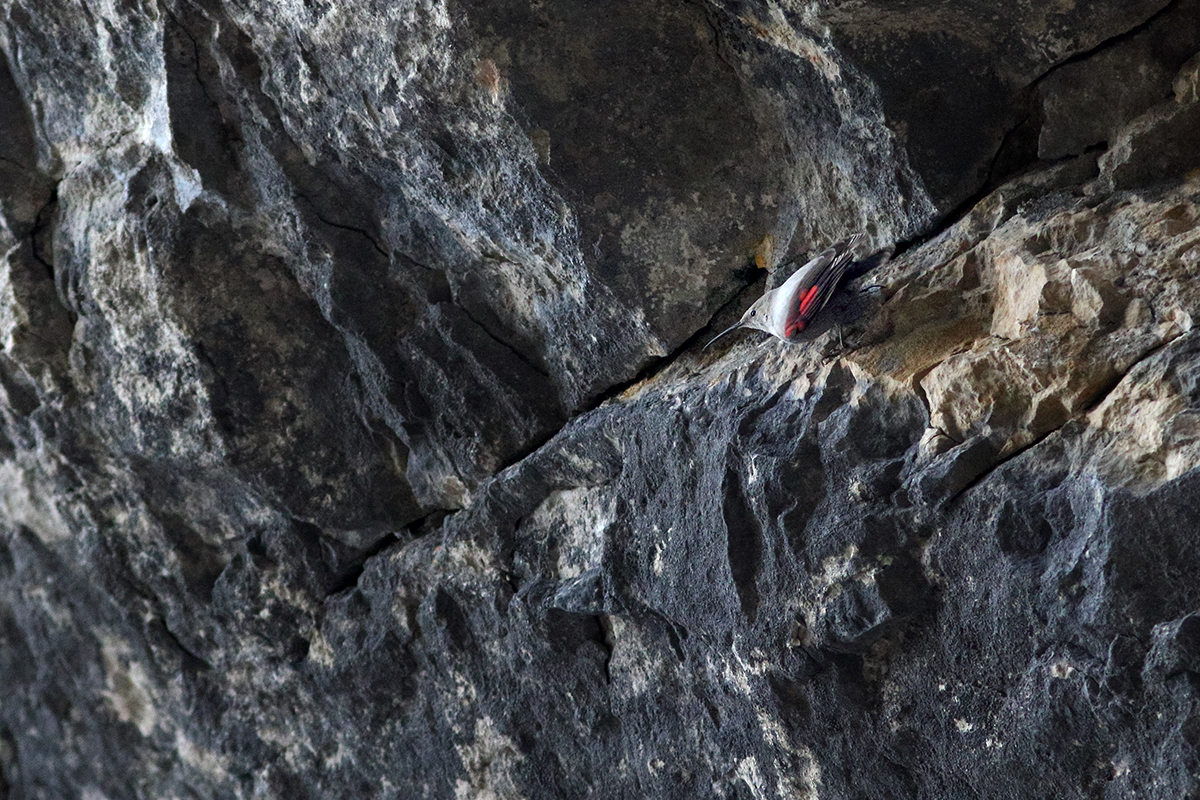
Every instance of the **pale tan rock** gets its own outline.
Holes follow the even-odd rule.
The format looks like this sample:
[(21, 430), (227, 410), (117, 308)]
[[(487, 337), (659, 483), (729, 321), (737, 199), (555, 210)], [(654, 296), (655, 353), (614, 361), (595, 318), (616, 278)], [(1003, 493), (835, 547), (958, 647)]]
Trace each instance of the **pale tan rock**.
[(1146, 301), (1139, 297), (1132, 299), (1126, 307), (1123, 325), (1128, 328), (1135, 327), (1145, 327), (1149, 325), (1152, 320), (1152, 313)]
[(930, 427), (924, 432), (919, 445), (921, 455), (925, 458), (932, 458), (943, 454), (947, 452), (959, 443), (938, 428)]
[(1087, 416), (1087, 422), (1093, 429), (1093, 466), (1110, 480), (1146, 490), (1162, 482), (1170, 480), (1200, 465), (1200, 418), (1192, 408), (1195, 400), (1188, 397), (1189, 381), (1178, 374), (1177, 367), (1186, 366), (1184, 355), (1194, 357), (1197, 346), (1194, 336), (1182, 337), (1130, 371), (1100, 405)]
[(991, 328), (993, 335), (1005, 338), (1019, 338), (1034, 324), (1041, 308), (1043, 292), (1049, 279), (1045, 267), (1036, 261), (1026, 259), (1019, 253), (1005, 253), (994, 261), (994, 273), (997, 281), (994, 312)]
[(1112, 281), (1101, 269), (1085, 266), (1070, 271), (1071, 291), (1071, 311), (1080, 322), (1085, 325), (1106, 326), (1121, 319), (1125, 310), (1125, 303)]
[[(928, 406), (930, 427), (919, 446), (920, 458), (935, 459), (951, 446), (983, 436), (993, 443), (1000, 459), (1032, 444), (1074, 418), (1089, 414), (1092, 405), (1112, 391), (1132, 366), (1163, 345), (1189, 333), (1200, 302), (1200, 293), (1191, 279), (1200, 250), (1200, 214), (1192, 183), (1152, 200), (1132, 196), (1099, 208), (1068, 202), (1057, 212), (1032, 219), (1018, 214), (1000, 222), (994, 196), (923, 252), (889, 265), (883, 279), (893, 288), (882, 309), (890, 335), (852, 355), (870, 373), (911, 384)], [(1138, 401), (1139, 425), (1149, 430), (1170, 431), (1176, 405)], [(1153, 451), (1144, 433), (1131, 434), (1136, 452)], [(1187, 454), (1169, 457), (1179, 470), (1191, 462)], [(1123, 432), (1111, 445), (1120, 451)], [(1121, 458), (1121, 464), (1139, 463), (1136, 458)]]
[(944, 431), (949, 437), (961, 441), (978, 436), (990, 437), (1017, 426), (1029, 411), (1032, 395), (1026, 388), (1034, 385), (1035, 379), (1008, 348), (983, 346), (979, 349), (950, 357), (933, 369), (920, 383), (929, 403), (932, 426)]

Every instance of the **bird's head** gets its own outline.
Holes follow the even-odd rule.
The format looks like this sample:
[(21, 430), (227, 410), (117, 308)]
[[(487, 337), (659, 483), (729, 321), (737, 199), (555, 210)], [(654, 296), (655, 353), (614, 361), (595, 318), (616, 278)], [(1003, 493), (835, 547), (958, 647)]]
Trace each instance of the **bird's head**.
[(749, 307), (738, 322), (716, 336), (705, 345), (705, 349), (719, 338), (739, 328), (751, 328), (772, 333), (770, 316), (773, 291), (764, 295)]

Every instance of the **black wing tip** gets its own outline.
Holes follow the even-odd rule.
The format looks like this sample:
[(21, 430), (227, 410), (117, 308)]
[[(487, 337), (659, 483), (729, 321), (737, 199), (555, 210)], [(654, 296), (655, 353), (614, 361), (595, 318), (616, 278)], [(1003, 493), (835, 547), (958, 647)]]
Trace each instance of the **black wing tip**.
[(852, 280), (880, 268), (889, 261), (895, 251), (895, 245), (890, 245), (877, 252), (856, 261), (846, 272), (847, 280)]
[[(825, 258), (830, 262), (827, 267), (839, 266), (843, 263), (854, 261), (853, 248), (868, 237), (862, 232), (856, 232), (837, 242), (825, 248), (815, 255), (810, 257), (805, 254), (796, 254), (781, 261), (776, 268), (776, 274), (781, 272), (791, 274), (787, 268), (799, 262)], [(888, 257), (893, 250), (894, 246), (889, 249)]]

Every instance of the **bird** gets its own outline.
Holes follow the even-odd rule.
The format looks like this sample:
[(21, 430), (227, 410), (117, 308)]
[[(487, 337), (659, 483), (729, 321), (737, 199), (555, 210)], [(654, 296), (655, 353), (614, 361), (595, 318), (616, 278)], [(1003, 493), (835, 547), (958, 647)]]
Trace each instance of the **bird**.
[(824, 250), (797, 270), (779, 287), (766, 292), (747, 310), (739, 321), (709, 341), (705, 348), (721, 337), (741, 327), (757, 329), (768, 333), (786, 342), (805, 329), (816, 315), (826, 304), (845, 274), (853, 259), (853, 247), (864, 237), (860, 232)]

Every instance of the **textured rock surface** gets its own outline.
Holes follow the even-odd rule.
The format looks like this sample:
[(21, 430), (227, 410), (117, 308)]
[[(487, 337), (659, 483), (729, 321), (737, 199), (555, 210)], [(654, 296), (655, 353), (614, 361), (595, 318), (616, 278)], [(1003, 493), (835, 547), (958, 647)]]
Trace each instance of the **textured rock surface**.
[[(1192, 325), (1200, 310), (1200, 7), (1191, 0), (1090, 3), (624, 2), (317, 2), (0, 0), (0, 799), (134, 797), (559, 798), (1192, 797), (1200, 790), (1200, 336)], [(701, 350), (767, 283), (761, 272), (860, 230), (895, 258), (852, 283), (803, 343), (787, 346), (744, 332)]]

